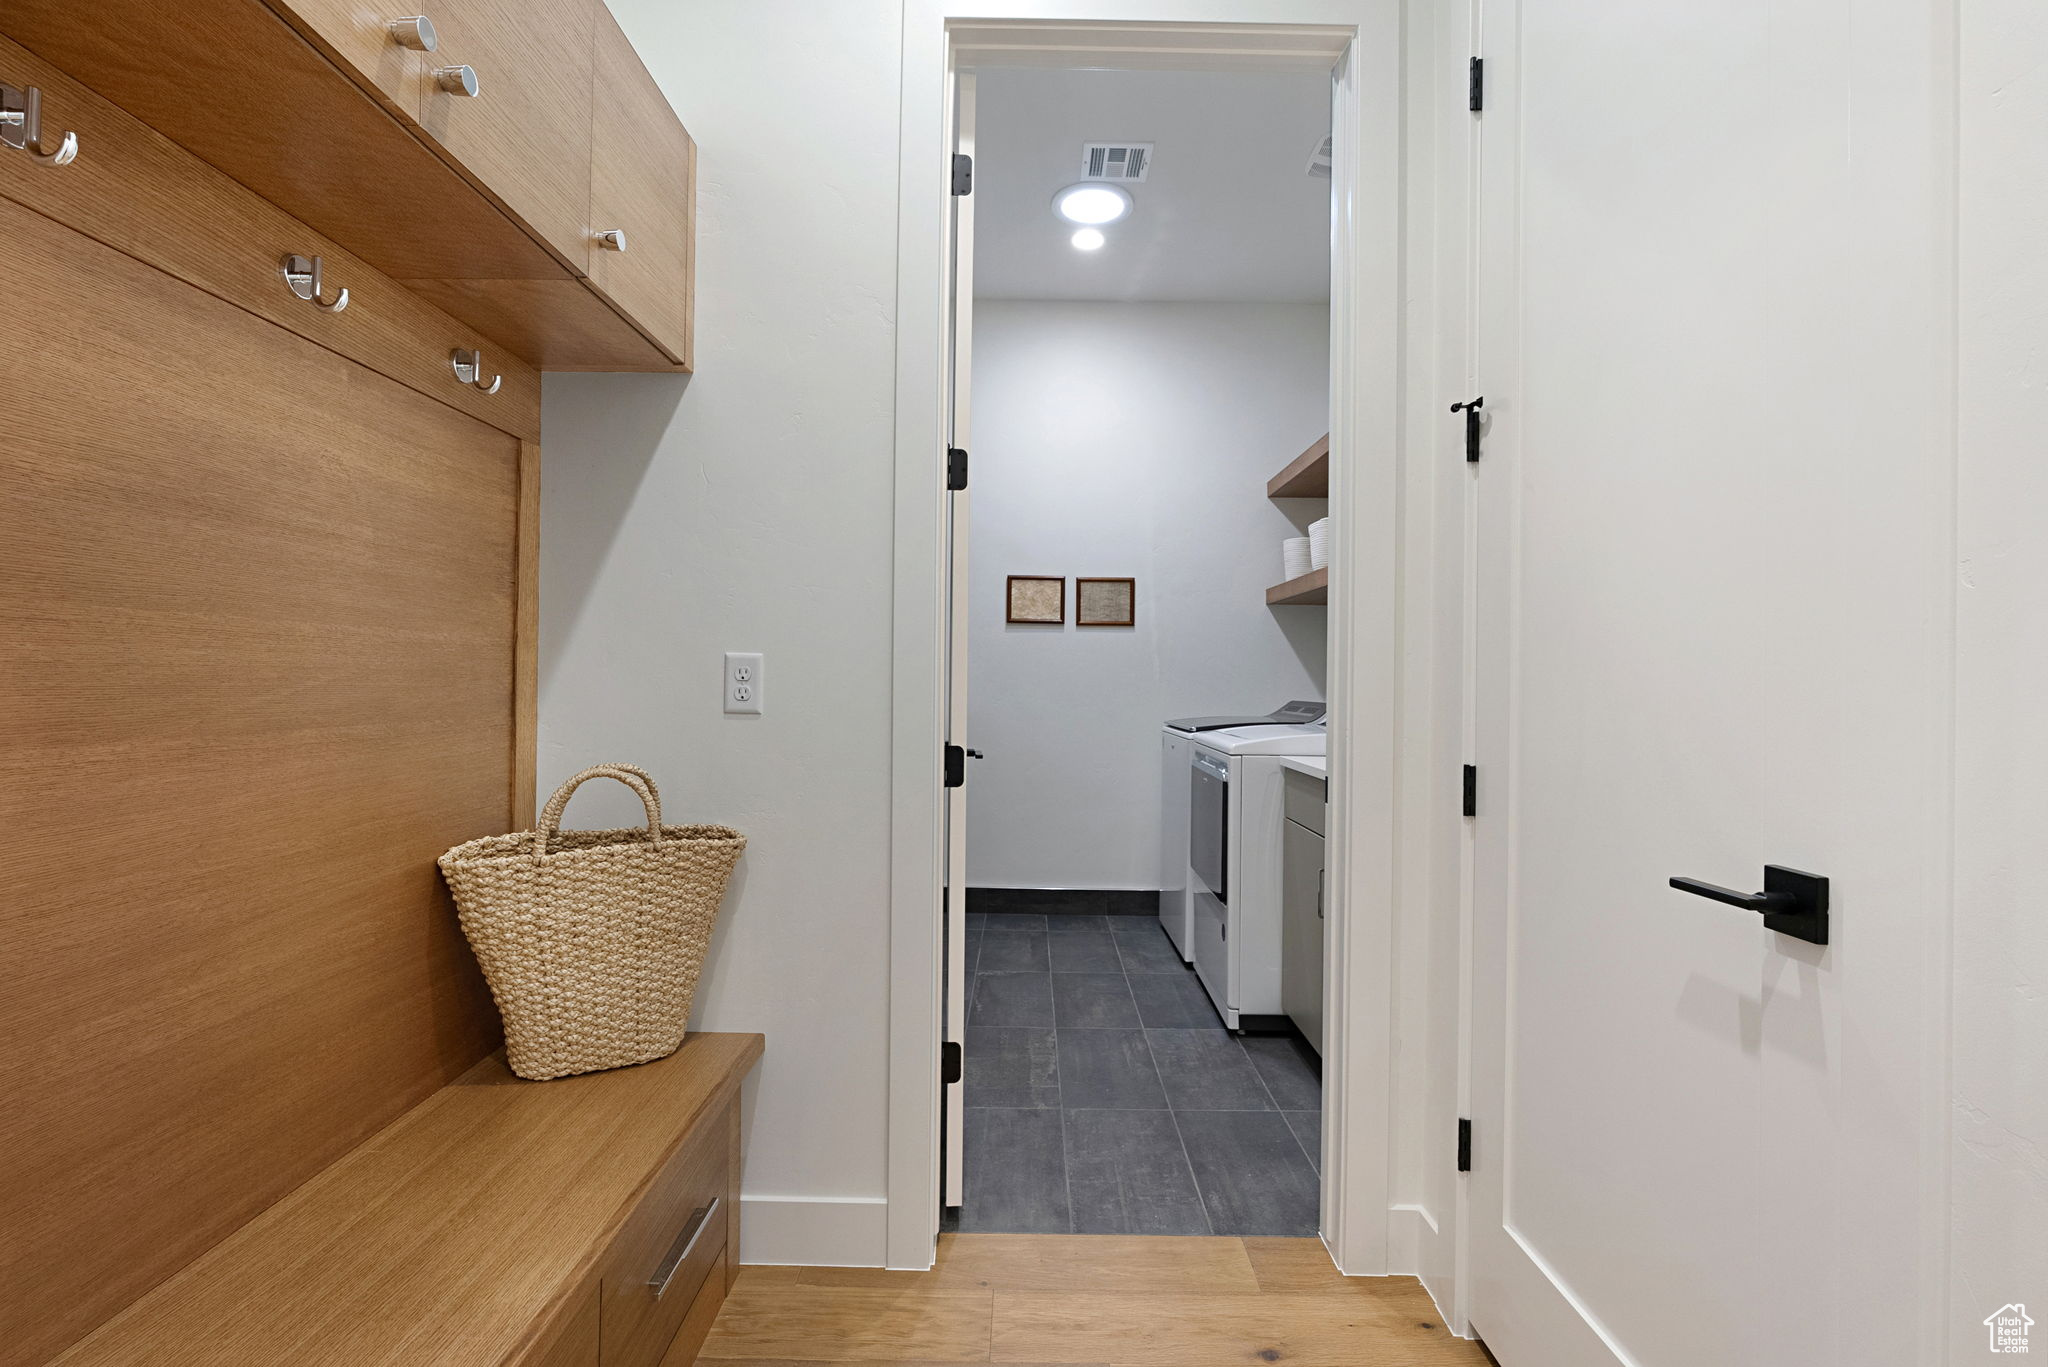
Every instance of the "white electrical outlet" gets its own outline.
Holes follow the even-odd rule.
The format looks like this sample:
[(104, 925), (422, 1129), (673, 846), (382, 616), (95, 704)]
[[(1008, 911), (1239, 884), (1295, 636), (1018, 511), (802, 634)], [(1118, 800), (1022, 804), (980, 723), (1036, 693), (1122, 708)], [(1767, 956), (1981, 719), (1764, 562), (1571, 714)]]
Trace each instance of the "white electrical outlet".
[(723, 710), (729, 714), (758, 715), (762, 713), (762, 683), (763, 655), (759, 653), (727, 652), (724, 657)]

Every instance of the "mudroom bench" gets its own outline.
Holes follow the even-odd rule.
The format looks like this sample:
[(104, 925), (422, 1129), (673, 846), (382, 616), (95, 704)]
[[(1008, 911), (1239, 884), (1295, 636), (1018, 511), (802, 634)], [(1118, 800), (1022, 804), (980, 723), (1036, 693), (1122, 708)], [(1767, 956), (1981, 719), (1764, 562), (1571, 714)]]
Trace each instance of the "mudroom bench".
[(495, 1054), (326, 1168), (56, 1360), (67, 1367), (278, 1367), (688, 1367), (738, 1269), (741, 1085), (765, 1047), (759, 1034), (694, 1034), (669, 1058), (632, 1068), (536, 1083), (516, 1079)]

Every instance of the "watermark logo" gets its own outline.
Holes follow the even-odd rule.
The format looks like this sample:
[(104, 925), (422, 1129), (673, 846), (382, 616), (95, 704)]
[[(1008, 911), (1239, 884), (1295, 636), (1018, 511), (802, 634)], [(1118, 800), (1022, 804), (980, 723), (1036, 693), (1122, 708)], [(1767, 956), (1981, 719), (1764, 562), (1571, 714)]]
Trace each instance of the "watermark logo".
[(1994, 1353), (2025, 1354), (2029, 1352), (2028, 1332), (2034, 1321), (2029, 1317), (2023, 1304), (2014, 1303), (2003, 1306), (1981, 1322), (1987, 1327), (1990, 1351)]

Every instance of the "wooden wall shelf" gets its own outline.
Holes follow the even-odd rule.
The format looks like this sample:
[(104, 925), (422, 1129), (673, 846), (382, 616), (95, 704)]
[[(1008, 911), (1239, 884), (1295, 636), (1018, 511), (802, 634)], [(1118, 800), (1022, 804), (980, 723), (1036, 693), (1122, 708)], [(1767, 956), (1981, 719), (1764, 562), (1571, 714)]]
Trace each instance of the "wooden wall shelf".
[(1268, 498), (1328, 498), (1330, 437), (1326, 434), (1312, 445), (1268, 482)]
[(1267, 589), (1266, 599), (1268, 606), (1299, 605), (1327, 605), (1329, 571), (1325, 567)]

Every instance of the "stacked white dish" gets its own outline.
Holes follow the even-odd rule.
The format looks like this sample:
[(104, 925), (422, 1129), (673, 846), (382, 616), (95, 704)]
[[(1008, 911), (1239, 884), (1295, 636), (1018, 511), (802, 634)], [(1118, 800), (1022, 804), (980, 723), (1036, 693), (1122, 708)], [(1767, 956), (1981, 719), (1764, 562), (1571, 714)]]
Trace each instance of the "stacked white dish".
[(1310, 573), (1312, 568), (1311, 540), (1307, 537), (1285, 538), (1282, 543), (1283, 580), (1292, 580)]
[(1311, 523), (1308, 528), (1308, 537), (1309, 565), (1310, 569), (1322, 569), (1328, 566), (1328, 532), (1330, 519), (1326, 516)]

